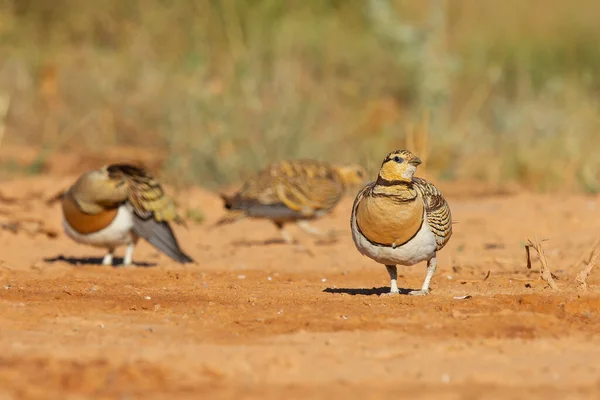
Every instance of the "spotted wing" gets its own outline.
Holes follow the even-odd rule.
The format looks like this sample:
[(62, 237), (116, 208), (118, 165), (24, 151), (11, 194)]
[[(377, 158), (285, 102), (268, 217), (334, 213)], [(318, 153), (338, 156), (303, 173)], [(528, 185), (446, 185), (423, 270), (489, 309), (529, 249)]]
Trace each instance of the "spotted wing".
[(343, 186), (338, 177), (330, 167), (326, 164), (315, 161), (299, 160), (301, 161), (285, 161), (272, 165), (257, 176), (246, 183), (240, 192), (230, 198), (224, 197), (226, 206), (230, 210), (241, 210), (249, 216), (277, 219), (290, 219), (311, 218), (330, 210), (338, 203), (343, 192)]
[(275, 181), (275, 191), (279, 200), (290, 209), (299, 212), (303, 215), (312, 215), (320, 211), (329, 211), (338, 203), (343, 193), (343, 187), (338, 177), (331, 168), (326, 164), (309, 161), (302, 161), (294, 163), (282, 163), (280, 169), (280, 173)]
[(192, 262), (194, 261), (181, 250), (169, 222), (173, 222), (180, 224), (185, 223), (178, 214), (175, 205), (166, 195), (161, 185), (141, 168), (126, 164), (114, 164), (107, 167), (109, 178), (114, 180), (121, 181), (129, 187), (129, 196), (128, 200), (134, 211), (134, 232), (173, 259), (182, 263)]
[(421, 194), (423, 199), (428, 223), (435, 236), (438, 250), (442, 249), (446, 245), (452, 234), (452, 220), (450, 208), (447, 202), (441, 192), (435, 186), (424, 179), (415, 177), (413, 180), (413, 184)]

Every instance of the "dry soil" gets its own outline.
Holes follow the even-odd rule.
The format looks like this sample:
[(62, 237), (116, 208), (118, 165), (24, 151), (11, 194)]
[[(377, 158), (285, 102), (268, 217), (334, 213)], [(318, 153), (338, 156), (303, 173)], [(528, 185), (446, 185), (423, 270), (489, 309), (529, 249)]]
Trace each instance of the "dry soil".
[[(380, 296), (390, 288), (386, 268), (358, 254), (352, 242), (348, 222), (352, 198), (345, 199), (331, 216), (313, 223), (317, 228), (335, 230), (337, 240), (330, 244), (290, 227), (300, 245), (280, 244), (275, 227), (266, 221), (246, 221), (218, 228), (210, 227), (222, 214), (219, 198), (211, 192), (195, 188), (176, 193), (183, 213), (206, 216), (202, 223), (189, 219), (189, 228), (175, 228), (183, 248), (198, 261), (197, 265), (178, 266), (146, 243), (139, 243), (134, 255), (135, 268), (100, 267), (101, 250), (74, 244), (62, 233), (59, 206), (44, 201), (72, 182), (76, 175), (55, 174), (5, 181), (0, 188), (0, 371), (0, 399), (160, 398), (271, 399), (317, 398), (506, 399), (600, 399), (600, 269), (591, 274), (586, 292), (573, 283), (576, 274), (584, 267), (596, 238), (600, 236), (600, 197), (577, 195), (540, 195), (472, 189), (471, 184), (442, 183), (456, 220), (454, 236), (441, 254), (430, 297)], [(524, 242), (533, 237), (543, 240), (550, 266), (561, 290), (555, 292), (539, 279), (539, 262), (535, 257), (531, 271), (526, 268)], [(425, 265), (400, 268), (399, 286), (418, 289), (425, 275)]]

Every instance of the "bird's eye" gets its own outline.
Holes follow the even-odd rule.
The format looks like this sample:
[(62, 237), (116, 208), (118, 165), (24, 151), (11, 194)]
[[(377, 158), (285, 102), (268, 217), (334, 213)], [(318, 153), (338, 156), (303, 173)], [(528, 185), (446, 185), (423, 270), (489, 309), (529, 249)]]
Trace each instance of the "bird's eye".
[(401, 163), (405, 160), (404, 159), (398, 156), (395, 156), (393, 159), (394, 161), (398, 163)]
[(359, 170), (357, 172), (357, 176), (360, 177), (362, 177), (363, 176), (363, 172)]

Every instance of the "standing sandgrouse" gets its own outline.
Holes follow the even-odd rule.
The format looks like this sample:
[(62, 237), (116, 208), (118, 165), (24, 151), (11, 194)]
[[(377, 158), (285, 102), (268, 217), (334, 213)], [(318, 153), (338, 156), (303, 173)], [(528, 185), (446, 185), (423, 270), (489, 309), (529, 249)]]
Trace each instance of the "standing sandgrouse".
[(391, 280), (390, 294), (399, 293), (397, 282), (397, 264), (411, 266), (422, 261), (427, 261), (427, 274), (421, 289), (408, 293), (414, 295), (425, 295), (429, 293), (429, 285), (437, 266), (436, 253), (444, 247), (452, 235), (452, 223), (450, 209), (441, 192), (432, 184), (421, 178), (414, 177), (415, 170), (422, 161), (410, 152), (405, 150), (391, 152), (383, 161), (377, 180), (364, 187), (358, 194), (354, 202), (351, 218), (351, 225), (353, 240), (360, 253), (386, 266)]
[(220, 225), (236, 221), (247, 217), (254, 218), (269, 219), (277, 226), (283, 239), (286, 243), (290, 243), (294, 240), (284, 228), (285, 223), (296, 222), (299, 227), (309, 233), (316, 235), (324, 234), (308, 224), (308, 220), (319, 218), (329, 213), (338, 203), (345, 191), (364, 182), (366, 171), (360, 165), (343, 165), (335, 166), (322, 162), (311, 160), (291, 160), (272, 164), (247, 181), (238, 192), (230, 196), (221, 193), (225, 208), (230, 211), (216, 225)]
[(149, 243), (176, 261), (183, 263), (194, 262), (191, 258), (182, 252), (168, 222), (183, 223), (170, 199), (166, 196), (160, 184), (147, 174), (143, 169), (127, 164), (111, 164), (100, 169), (86, 172), (62, 195), (63, 227), (67, 235), (76, 242), (109, 249), (101, 264), (112, 265), (114, 249), (122, 245), (127, 246), (123, 263), (126, 266), (131, 264), (134, 247), (139, 237), (146, 239)]

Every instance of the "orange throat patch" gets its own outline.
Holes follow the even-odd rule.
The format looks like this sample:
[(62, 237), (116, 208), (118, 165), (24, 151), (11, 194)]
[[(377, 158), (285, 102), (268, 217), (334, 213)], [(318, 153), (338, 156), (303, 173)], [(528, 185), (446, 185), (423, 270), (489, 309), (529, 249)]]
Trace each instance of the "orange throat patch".
[(365, 196), (359, 203), (356, 210), (356, 220), (358, 227), (364, 236), (372, 242), (395, 247), (405, 243), (415, 236), (421, 227), (423, 219), (424, 207), (423, 202), (419, 196), (412, 201), (408, 201), (404, 203), (397, 203), (392, 198), (384, 196), (378, 197), (369, 197)]
[(109, 226), (115, 218), (118, 212), (118, 208), (109, 209), (98, 214), (92, 215), (84, 213), (78, 206), (70, 193), (66, 193), (62, 201), (62, 207), (64, 218), (74, 230), (81, 234), (89, 234), (97, 232)]

